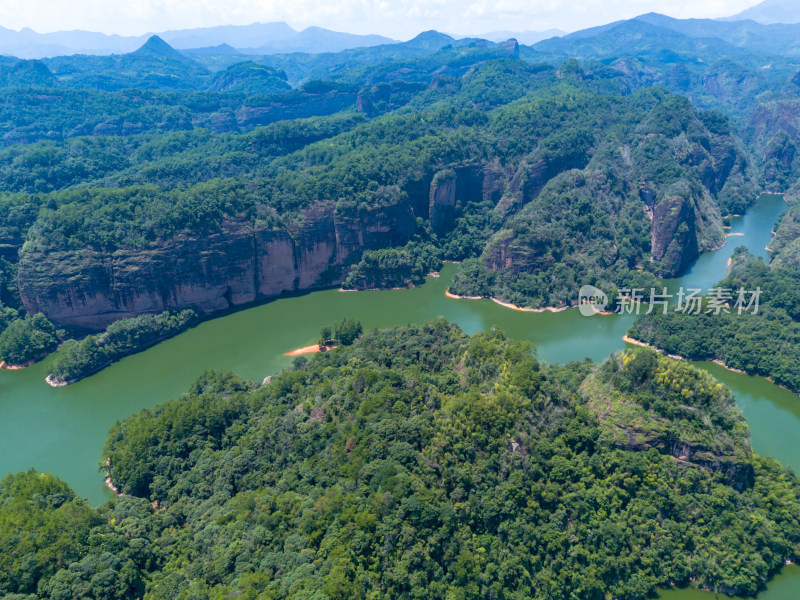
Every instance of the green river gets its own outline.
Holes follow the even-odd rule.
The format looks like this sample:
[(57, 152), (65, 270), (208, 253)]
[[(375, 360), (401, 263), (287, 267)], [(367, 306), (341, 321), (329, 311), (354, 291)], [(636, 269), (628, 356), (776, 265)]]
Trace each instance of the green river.
[[(279, 299), (213, 319), (139, 354), (124, 359), (96, 375), (64, 388), (55, 389), (44, 383), (49, 359), (21, 371), (0, 371), (0, 476), (32, 468), (57, 474), (95, 505), (112, 496), (103, 483), (98, 467), (107, 430), (117, 420), (181, 394), (204, 369), (230, 369), (257, 382), (289, 365), (292, 359), (283, 353), (316, 342), (320, 328), (344, 317), (357, 317), (366, 329), (416, 323), (440, 316), (457, 323), (470, 334), (496, 325), (512, 336), (534, 341), (540, 358), (551, 363), (589, 358), (599, 362), (626, 345), (622, 339), (634, 316), (583, 316), (575, 309), (554, 313), (535, 313), (510, 310), (489, 300), (454, 300), (444, 294), (457, 266), (446, 264), (439, 278), (429, 278), (425, 285), (407, 290), (343, 293), (332, 289)], [(731, 388), (750, 425), (754, 449), (800, 471), (800, 398), (761, 378), (733, 373), (711, 363), (697, 363)], [(684, 277), (669, 282), (670, 286), (710, 288), (724, 276), (728, 259), (736, 246), (745, 245), (755, 254), (766, 257), (772, 226), (786, 206), (780, 196), (763, 196), (745, 217), (737, 218), (729, 232), (734, 235), (722, 249), (703, 255)], [(800, 597), (800, 566), (784, 568), (758, 596), (759, 600), (784, 600)], [(670, 600), (710, 600), (714, 595), (689, 588), (664, 591), (660, 597)]]

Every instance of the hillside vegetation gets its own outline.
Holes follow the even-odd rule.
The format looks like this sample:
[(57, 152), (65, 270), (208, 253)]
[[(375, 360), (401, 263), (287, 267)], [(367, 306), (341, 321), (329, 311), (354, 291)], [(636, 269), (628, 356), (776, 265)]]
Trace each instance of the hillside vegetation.
[(352, 346), (336, 348), (307, 360), (303, 357), (265, 386), (255, 386), (227, 373), (207, 373), (182, 397), (127, 419), (111, 428), (106, 446), (110, 476), (124, 495), (95, 511), (50, 477), (32, 472), (8, 477), (0, 486), (0, 591), (41, 597), (176, 598), (260, 597), (265, 598), (484, 598), (488, 596), (538, 598), (644, 598), (657, 585), (692, 580), (704, 587), (753, 594), (784, 560), (800, 554), (800, 481), (771, 460), (751, 454), (746, 426), (728, 391), (700, 371), (642, 349), (613, 357), (602, 365), (541, 366), (528, 344), (510, 341), (498, 330), (469, 337), (443, 320), (421, 326), (366, 333)]

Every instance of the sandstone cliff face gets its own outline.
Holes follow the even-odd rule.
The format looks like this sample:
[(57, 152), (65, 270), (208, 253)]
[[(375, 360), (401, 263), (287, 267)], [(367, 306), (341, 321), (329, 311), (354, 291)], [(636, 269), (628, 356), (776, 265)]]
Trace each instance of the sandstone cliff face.
[(149, 248), (121, 248), (111, 253), (89, 248), (65, 252), (26, 250), (21, 253), (19, 271), (20, 294), (27, 311), (46, 314), (54, 323), (67, 327), (101, 328), (118, 319), (175, 308), (196, 307), (201, 313), (209, 314), (289, 292), (321, 288), (339, 284), (346, 274), (347, 266), (358, 260), (364, 250), (405, 245), (415, 233), (415, 218), (430, 218), (435, 230), (443, 233), (453, 227), (458, 206), (487, 199), (497, 202), (505, 186), (506, 174), (496, 163), (462, 165), (390, 188), (389, 199), (369, 209), (354, 206), (336, 207), (332, 204), (318, 204), (306, 209), (297, 223), (276, 229), (233, 217), (224, 221), (220, 230), (209, 234), (186, 233)]
[(676, 276), (688, 268), (699, 256), (702, 252), (718, 248), (724, 243), (725, 236), (720, 208), (710, 195), (705, 191), (695, 192), (686, 182), (680, 182), (669, 189), (662, 200), (652, 208), (651, 245), (651, 254), (653, 259), (658, 262), (658, 272), (661, 276), (670, 277)]
[(466, 204), (489, 201), (495, 204), (499, 201), (506, 184), (506, 174), (497, 161), (481, 164), (461, 165), (437, 172), (430, 183), (427, 210), (433, 230), (439, 234), (452, 228), (456, 219), (458, 207)]
[(438, 233), (450, 228), (453, 224), (455, 218), (456, 196), (456, 173), (452, 170), (438, 172), (432, 181), (430, 187), (429, 212), (431, 224), (434, 231)]
[(689, 266), (693, 260), (699, 256), (699, 248), (696, 225), (695, 207), (691, 201), (681, 196), (671, 196), (661, 201), (654, 209), (651, 233), (651, 254), (656, 261), (661, 261), (663, 271), (670, 274), (677, 273)]
[(228, 219), (219, 232), (208, 235), (185, 234), (153, 248), (143, 249), (123, 248), (110, 254), (89, 249), (66, 252), (23, 251), (20, 262), (20, 291), (26, 310), (32, 313), (42, 312), (60, 326), (101, 328), (118, 319), (175, 308), (193, 306), (203, 313), (208, 314), (287, 292), (324, 287), (339, 283), (342, 278), (342, 266), (364, 249), (405, 244), (414, 233), (414, 217), (407, 204), (398, 203), (361, 213), (335, 210), (332, 205), (311, 207), (304, 215), (304, 222), (294, 230), (260, 227), (242, 219)]

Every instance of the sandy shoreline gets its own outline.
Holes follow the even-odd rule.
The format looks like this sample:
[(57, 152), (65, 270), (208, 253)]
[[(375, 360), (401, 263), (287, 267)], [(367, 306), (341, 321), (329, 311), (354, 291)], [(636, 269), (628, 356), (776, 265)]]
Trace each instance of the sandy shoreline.
[(494, 297), (489, 298), (497, 304), (509, 309), (524, 312), (532, 312), (537, 313), (550, 312), (557, 313), (568, 309), (568, 306), (560, 307), (546, 307), (542, 308), (520, 307), (511, 303), (506, 302)]
[[(678, 355), (668, 354), (662, 349), (635, 339), (626, 335), (622, 337), (625, 342), (637, 346), (650, 348), (673, 359), (689, 362), (694, 362), (690, 359)], [(719, 359), (712, 359), (706, 362), (711, 362), (718, 365), (731, 372), (746, 375), (750, 375), (745, 371), (731, 367)], [(758, 375), (751, 375), (757, 377), (762, 377), (778, 386), (788, 390), (789, 389), (779, 384), (775, 384), (774, 380), (770, 377), (765, 377)]]
[(321, 348), (318, 344), (314, 344), (308, 346), (302, 347), (291, 351), (284, 354), (286, 356), (297, 356), (306, 354), (315, 353), (321, 352)]
[(483, 296), (463, 296), (454, 294), (448, 290), (445, 290), (445, 296), (452, 299), (478, 300), (483, 299)]
[(51, 373), (44, 379), (51, 387), (56, 388), (64, 387), (75, 381), (66, 381), (55, 378)]
[(732, 372), (740, 374), (747, 374), (746, 371), (728, 366), (727, 364), (722, 361), (718, 359), (714, 359), (710, 361)]
[(549, 307), (541, 308), (521, 307), (494, 297), (487, 298), (483, 296), (464, 296), (458, 295), (446, 290), (445, 292), (445, 296), (452, 299), (476, 300), (489, 299), (496, 304), (515, 311), (536, 313), (551, 312), (555, 313), (564, 311), (571, 307), (566, 306), (562, 307)]
[(28, 367), (34, 364), (37, 361), (32, 359), (24, 363), (18, 364), (14, 364), (8, 363), (4, 361), (0, 362), (0, 369), (11, 370), (20, 370)]
[(622, 338), (624, 342), (637, 346), (649, 348), (670, 358), (677, 360), (685, 361), (689, 362), (687, 358), (678, 355), (670, 354), (666, 353), (664, 350), (649, 344), (628, 336), (629, 335), (624, 335)]
[(104, 480), (105, 486), (109, 489), (117, 496), (121, 496), (117, 486), (114, 485), (112, 481), (108, 472), (110, 468), (110, 457), (105, 459), (104, 465), (107, 475)]
[(104, 481), (106, 486), (109, 489), (116, 495), (119, 496), (121, 495), (118, 490), (118, 488), (114, 485), (109, 476), (107, 476)]
[(412, 284), (408, 286), (393, 287), (391, 288), (378, 288), (356, 289), (348, 289), (340, 288), (336, 291), (343, 293), (356, 292), (385, 291), (402, 290), (412, 289), (418, 286)]

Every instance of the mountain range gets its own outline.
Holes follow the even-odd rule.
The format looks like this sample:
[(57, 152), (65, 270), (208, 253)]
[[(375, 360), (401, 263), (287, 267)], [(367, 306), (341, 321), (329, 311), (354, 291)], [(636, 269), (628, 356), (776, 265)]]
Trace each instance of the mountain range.
[[(301, 52), (310, 54), (333, 53), (356, 48), (364, 48), (397, 43), (397, 40), (378, 35), (361, 35), (335, 31), (313, 26), (297, 31), (283, 21), (239, 26), (234, 25), (166, 31), (135, 36), (108, 35), (101, 33), (81, 30), (38, 33), (29, 28), (18, 31), (0, 27), (0, 54), (28, 59), (75, 55), (105, 55), (131, 53), (141, 46), (155, 34), (174, 48), (195, 55), (221, 55), (228, 54), (265, 55)], [(543, 40), (564, 35), (564, 30), (550, 29), (545, 31), (494, 31), (479, 35), (462, 36), (454, 35), (452, 39), (479, 38), (499, 43), (513, 37), (523, 44), (534, 44)]]
[(706, 19), (678, 19), (655, 13), (648, 13), (629, 20), (612, 22), (608, 24), (583, 30), (561, 37), (543, 41), (534, 45), (535, 50), (581, 58), (598, 58), (638, 54), (649, 51), (677, 55), (682, 53), (691, 60), (701, 59), (710, 62), (724, 57), (741, 59), (748, 55), (800, 57), (800, 27), (796, 24), (762, 24), (751, 20), (729, 21)]
[(452, 37), (461, 38), (466, 37), (484, 39), (495, 42), (501, 42), (513, 38), (517, 40), (519, 44), (532, 45), (544, 40), (565, 36), (567, 32), (560, 29), (554, 28), (541, 31), (526, 30), (522, 31), (500, 30), (466, 36), (455, 35)]
[(724, 20), (738, 21), (739, 20), (752, 20), (763, 24), (786, 23), (796, 23), (800, 22), (800, 4), (794, 0), (765, 0), (759, 4)]
[[(246, 49), (248, 54), (270, 54), (280, 52), (337, 52), (348, 48), (365, 47), (395, 42), (395, 40), (377, 35), (361, 35), (333, 31), (317, 27), (310, 27), (298, 32), (284, 22), (258, 23), (242, 26), (229, 25), (214, 27), (166, 31), (155, 34), (177, 49), (205, 48), (226, 44), (237, 49)], [(77, 54), (106, 55), (132, 52), (141, 46), (154, 34), (150, 33), (139, 36), (108, 35), (101, 33), (81, 30), (38, 33), (28, 28), (17, 31), (0, 27), (0, 54), (15, 56), (21, 58), (39, 58)]]

